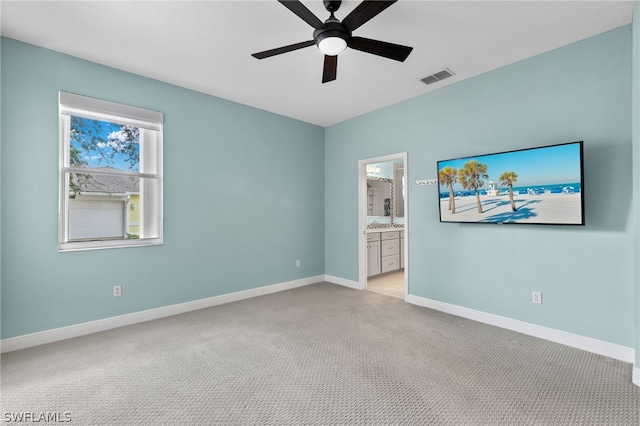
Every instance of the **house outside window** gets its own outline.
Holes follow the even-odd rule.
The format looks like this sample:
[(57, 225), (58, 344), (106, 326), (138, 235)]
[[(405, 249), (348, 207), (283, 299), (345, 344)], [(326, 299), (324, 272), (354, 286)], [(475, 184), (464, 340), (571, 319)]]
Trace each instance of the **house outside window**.
[(60, 127), (60, 158), (59, 251), (65, 251), (162, 244), (162, 113), (68, 93), (59, 92)]

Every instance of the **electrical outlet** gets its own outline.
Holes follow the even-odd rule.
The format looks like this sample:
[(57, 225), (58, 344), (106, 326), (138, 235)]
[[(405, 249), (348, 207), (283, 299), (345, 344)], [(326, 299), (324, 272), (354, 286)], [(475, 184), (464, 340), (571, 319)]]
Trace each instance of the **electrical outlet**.
[(537, 291), (533, 291), (532, 294), (532, 303), (537, 304), (542, 304), (542, 292)]
[(116, 285), (114, 286), (113, 287), (113, 297), (118, 297), (122, 295), (122, 292), (121, 285)]
[(301, 266), (301, 262), (300, 259), (297, 259), (296, 262), (296, 267), (300, 267)]

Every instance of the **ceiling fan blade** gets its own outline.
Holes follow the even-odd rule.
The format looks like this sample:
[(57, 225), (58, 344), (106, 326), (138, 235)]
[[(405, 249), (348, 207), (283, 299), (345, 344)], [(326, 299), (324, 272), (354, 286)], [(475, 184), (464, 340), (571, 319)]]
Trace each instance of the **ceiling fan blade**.
[(324, 83), (335, 80), (337, 75), (337, 56), (331, 56), (325, 55), (323, 72), (322, 83)]
[(305, 6), (301, 2), (297, 0), (277, 0), (282, 4), (291, 11), (306, 22), (311, 26), (316, 29), (324, 28), (325, 26), (323, 22), (318, 18)]
[(349, 48), (380, 56), (402, 62), (406, 59), (413, 49), (412, 47), (405, 46), (371, 39), (360, 37), (352, 37), (347, 42)]
[(258, 59), (262, 59), (296, 50), (315, 45), (315, 40), (306, 41), (294, 44), (273, 49), (261, 52), (255, 53), (250, 55)]
[(397, 1), (398, 0), (391, 0), (387, 1), (363, 1), (350, 13), (342, 20), (342, 25), (350, 31), (353, 31), (377, 15)]

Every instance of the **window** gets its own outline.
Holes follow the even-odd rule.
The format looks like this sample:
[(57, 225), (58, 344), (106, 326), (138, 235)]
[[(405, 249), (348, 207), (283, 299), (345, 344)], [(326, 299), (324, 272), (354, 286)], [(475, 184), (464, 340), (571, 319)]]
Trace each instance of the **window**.
[(59, 250), (64, 251), (162, 244), (162, 113), (119, 104), (64, 92), (59, 92), (60, 148)]

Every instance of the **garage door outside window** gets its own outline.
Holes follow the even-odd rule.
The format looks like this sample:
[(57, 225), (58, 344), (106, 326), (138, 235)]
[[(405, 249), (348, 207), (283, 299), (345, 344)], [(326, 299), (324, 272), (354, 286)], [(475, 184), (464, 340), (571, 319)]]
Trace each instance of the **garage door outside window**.
[(125, 201), (78, 200), (73, 199), (69, 201), (69, 240), (76, 240), (97, 239), (104, 238), (106, 239), (111, 238), (121, 239), (126, 237), (123, 231), (125, 228)]

